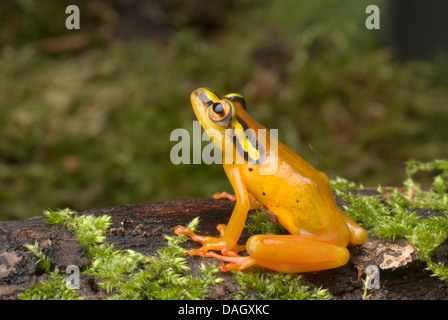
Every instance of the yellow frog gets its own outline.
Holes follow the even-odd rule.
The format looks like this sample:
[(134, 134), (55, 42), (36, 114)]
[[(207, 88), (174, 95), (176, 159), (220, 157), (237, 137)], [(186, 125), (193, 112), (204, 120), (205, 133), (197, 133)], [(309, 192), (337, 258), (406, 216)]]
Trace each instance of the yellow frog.
[[(202, 248), (189, 250), (189, 254), (215, 258), (229, 263), (220, 265), (221, 271), (234, 270), (242, 270), (254, 264), (262, 267), (286, 273), (308, 272), (334, 268), (347, 264), (349, 257), (348, 244), (362, 244), (367, 238), (367, 232), (343, 212), (337, 205), (326, 175), (313, 167), (277, 140), (268, 130), (253, 119), (246, 111), (246, 104), (244, 98), (238, 94), (221, 95), (207, 88), (200, 88), (191, 93), (191, 102), (196, 116), (216, 146), (222, 150), (224, 169), (235, 193), (234, 197), (226, 192), (214, 194), (214, 199), (227, 198), (236, 202), (233, 212), (227, 225), (221, 224), (217, 226), (220, 236), (214, 237), (196, 235), (186, 227), (179, 226), (174, 229), (177, 234), (185, 234), (202, 244)], [(291, 235), (255, 235), (249, 238), (245, 246), (237, 244), (246, 222), (248, 211), (266, 207)], [(248, 255), (240, 256), (238, 252), (246, 250)]]

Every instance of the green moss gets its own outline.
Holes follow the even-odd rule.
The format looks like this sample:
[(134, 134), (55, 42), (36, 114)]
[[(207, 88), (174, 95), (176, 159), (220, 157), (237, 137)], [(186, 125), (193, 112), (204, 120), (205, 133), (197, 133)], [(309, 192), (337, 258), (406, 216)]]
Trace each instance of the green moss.
[(18, 298), (22, 300), (83, 300), (84, 298), (78, 295), (77, 291), (66, 286), (64, 278), (63, 278), (56, 268), (54, 271), (48, 273), (46, 281), (42, 281), (30, 288), (18, 294)]
[(60, 224), (64, 223), (67, 228), (75, 231), (77, 237), (78, 237), (80, 245), (86, 246), (89, 255), (91, 259), (94, 258), (97, 247), (94, 245), (103, 243), (106, 238), (105, 232), (111, 227), (111, 216), (106, 216), (94, 217), (90, 215), (86, 215), (78, 216), (75, 211), (66, 208), (66, 209), (55, 211), (48, 210), (43, 213), (47, 217), (46, 222), (49, 224)]
[(260, 210), (258, 210), (252, 213), (249, 217), (245, 227), (248, 230), (252, 233), (265, 234), (285, 234), (289, 233), (286, 230), (281, 224), (272, 222), (269, 218), (267, 212), (263, 208)]
[[(199, 277), (189, 274), (190, 268), (183, 256), (187, 252), (181, 245), (190, 238), (183, 236), (166, 236), (167, 246), (159, 249), (154, 256), (144, 255), (135, 251), (116, 249), (113, 244), (105, 242), (105, 234), (110, 226), (110, 216), (95, 217), (87, 215), (78, 215), (70, 209), (65, 209), (54, 211), (46, 211), (47, 223), (54, 224), (62, 224), (69, 229), (73, 230), (81, 243), (86, 246), (89, 256), (93, 263), (81, 272), (99, 279), (99, 286), (105, 293), (107, 299), (205, 299), (210, 289), (224, 280), (217, 276), (219, 270), (215, 264), (201, 264)], [(255, 292), (260, 299), (328, 299), (332, 296), (324, 289), (311, 289), (305, 284), (300, 275), (291, 275), (268, 271), (258, 268), (251, 268), (250, 272), (234, 272), (235, 279), (240, 288), (234, 298), (244, 300), (249, 292)], [(67, 288), (62, 277), (57, 270), (50, 272), (51, 261), (40, 251), (38, 244), (28, 246), (29, 250), (39, 258), (38, 262), (44, 266), (48, 274), (48, 279), (21, 293), (18, 297), (22, 299), (80, 299), (75, 290)], [(256, 219), (257, 213), (253, 216), (259, 225), (264, 225), (266, 232), (276, 233), (282, 231), (279, 226), (267, 220), (265, 213), (261, 212)], [(194, 231), (199, 222), (197, 217), (187, 226)]]
[[(344, 208), (348, 214), (362, 225), (367, 228), (370, 233), (376, 236), (393, 239), (397, 237), (403, 237), (409, 240), (416, 248), (420, 259), (427, 262), (429, 270), (442, 279), (448, 280), (448, 271), (447, 267), (431, 260), (432, 254), (448, 236), (448, 160), (440, 160), (424, 163), (412, 160), (406, 163), (406, 173), (407, 177), (404, 183), (404, 188), (386, 188), (378, 187), (379, 196), (371, 196), (356, 195), (339, 190), (337, 191), (339, 196), (351, 204)], [(433, 177), (431, 186), (424, 187), (414, 179), (414, 175), (423, 171), (432, 171), (438, 173)], [(419, 215), (416, 209), (427, 209), (436, 214), (425, 216)]]
[(37, 263), (41, 264), (46, 272), (46, 280), (43, 280), (18, 294), (18, 299), (23, 300), (83, 300), (84, 298), (78, 295), (77, 291), (66, 286), (65, 280), (56, 268), (51, 272), (51, 260), (44, 255), (37, 242), (33, 245), (25, 245), (31, 254), (32, 254), (38, 258)]
[(32, 254), (39, 259), (37, 260), (39, 261), (35, 262), (40, 264), (44, 267), (45, 271), (49, 272), (51, 268), (51, 260), (47, 257), (44, 254), (41, 250), (38, 243), (36, 241), (34, 245), (28, 244), (24, 246), (29, 250), (29, 252)]
[[(186, 251), (180, 245), (187, 240), (187, 236), (166, 237), (168, 243), (166, 247), (159, 249), (156, 256), (147, 256), (132, 250), (123, 250), (115, 248), (113, 244), (105, 242), (105, 235), (110, 225), (110, 216), (95, 217), (87, 215), (77, 215), (73, 210), (65, 209), (57, 211), (46, 211), (47, 222), (51, 224), (63, 224), (69, 229), (74, 231), (81, 243), (87, 247), (88, 254), (94, 263), (81, 272), (99, 279), (99, 286), (106, 292), (106, 299), (203, 299), (211, 287), (222, 282), (222, 278), (215, 277), (219, 270), (216, 265), (202, 265), (199, 269), (201, 276), (193, 276), (188, 274), (189, 268), (183, 255)], [(21, 293), (18, 297), (22, 299), (65, 299), (80, 298), (75, 291), (66, 287), (62, 276), (56, 270), (48, 274), (48, 280), (44, 281)], [(37, 256), (48, 273), (51, 263), (39, 249), (38, 244), (28, 247), (33, 254)], [(199, 220), (195, 219), (188, 225), (193, 231)]]
[[(95, 249), (95, 260), (91, 267), (87, 269), (85, 273), (105, 280), (100, 282), (100, 286), (109, 294), (108, 299), (203, 299), (211, 287), (222, 282), (222, 278), (214, 277), (219, 270), (216, 265), (200, 266), (201, 276), (197, 277), (188, 274), (189, 268), (183, 255), (186, 251), (180, 245), (188, 239), (184, 236), (174, 237), (165, 236), (169, 245), (158, 250), (157, 256), (147, 256), (131, 250), (120, 250), (114, 249), (112, 244), (102, 244)], [(194, 230), (199, 219), (195, 219), (188, 226)]]
[(258, 270), (254, 272), (234, 272), (235, 279), (241, 288), (234, 298), (239, 299), (247, 299), (249, 293), (251, 292), (255, 294), (257, 298), (266, 300), (270, 299), (281, 300), (328, 300), (333, 298), (327, 289), (317, 288), (312, 288), (305, 284), (304, 280), (300, 274), (284, 274), (268, 270)]
[(364, 186), (360, 183), (353, 182), (341, 177), (335, 177), (334, 179), (330, 180), (330, 184), (332, 188), (342, 190), (363, 190)]

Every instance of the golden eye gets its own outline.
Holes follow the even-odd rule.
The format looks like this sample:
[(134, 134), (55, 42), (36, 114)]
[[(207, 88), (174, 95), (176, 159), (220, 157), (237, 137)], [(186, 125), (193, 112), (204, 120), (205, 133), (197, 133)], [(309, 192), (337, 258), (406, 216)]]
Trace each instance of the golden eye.
[(209, 109), (208, 113), (211, 120), (219, 125), (226, 125), (230, 123), (232, 112), (232, 107), (228, 101), (224, 100), (219, 100), (221, 101), (216, 102), (209, 107)]

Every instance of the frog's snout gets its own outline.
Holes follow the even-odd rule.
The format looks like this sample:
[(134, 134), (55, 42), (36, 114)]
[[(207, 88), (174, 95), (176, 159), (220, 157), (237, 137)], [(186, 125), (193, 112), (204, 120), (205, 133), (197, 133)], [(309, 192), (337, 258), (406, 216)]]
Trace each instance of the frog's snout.
[(202, 89), (203, 88), (198, 88), (200, 89), (194, 89), (196, 90), (192, 91), (191, 96), (190, 94), (191, 99), (195, 98), (201, 93)]
[(201, 88), (194, 90), (191, 94), (191, 100), (194, 101), (200, 102), (200, 103), (205, 105), (210, 103), (212, 101), (208, 95), (207, 95), (205, 90), (203, 89), (205, 88)]

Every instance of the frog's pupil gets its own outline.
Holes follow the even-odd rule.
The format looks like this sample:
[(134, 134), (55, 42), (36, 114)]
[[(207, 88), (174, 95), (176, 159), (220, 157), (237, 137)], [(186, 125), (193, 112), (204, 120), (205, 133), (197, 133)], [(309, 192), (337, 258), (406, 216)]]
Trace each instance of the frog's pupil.
[(220, 103), (216, 104), (213, 107), (213, 111), (218, 114), (222, 114), (224, 111), (224, 106)]

